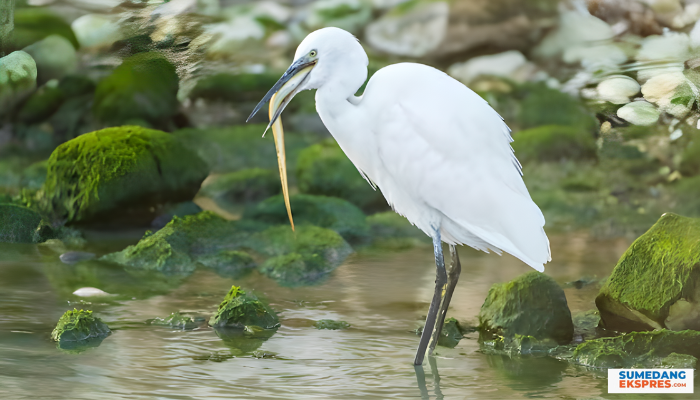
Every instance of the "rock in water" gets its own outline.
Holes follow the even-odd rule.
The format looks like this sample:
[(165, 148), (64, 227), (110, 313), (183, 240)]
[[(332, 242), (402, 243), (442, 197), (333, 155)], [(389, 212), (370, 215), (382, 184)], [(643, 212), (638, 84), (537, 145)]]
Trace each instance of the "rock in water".
[(0, 242), (19, 243), (31, 243), (35, 241), (35, 233), (41, 222), (41, 216), (36, 212), (28, 208), (11, 204), (0, 204)]
[(155, 318), (146, 322), (152, 325), (163, 326), (169, 327), (174, 329), (187, 330), (193, 329), (198, 326), (192, 318), (188, 316), (183, 315), (178, 312), (175, 312), (165, 318)]
[(601, 325), (608, 329), (625, 332), (666, 328), (674, 330), (693, 329), (700, 330), (700, 248), (700, 219), (689, 218), (670, 213), (666, 213), (643, 235), (636, 240), (621, 257), (596, 299), (596, 304), (601, 314)]
[(258, 168), (250, 168), (217, 176), (204, 186), (200, 193), (212, 198), (218, 202), (226, 206), (240, 206), (247, 205), (258, 202), (280, 193), (281, 189), (279, 177), (274, 171)]
[(93, 311), (73, 309), (68, 311), (60, 318), (56, 327), (53, 331), (51, 335), (52, 340), (59, 342), (79, 342), (94, 338), (102, 338), (108, 336), (111, 332), (108, 326), (98, 318), (93, 316)]
[[(369, 235), (369, 227), (366, 222), (365, 215), (356, 206), (342, 199), (331, 197), (299, 194), (291, 196), (290, 200), (293, 205), (294, 220), (297, 225), (310, 224), (330, 229), (340, 234), (343, 238), (352, 243), (365, 241)], [(253, 207), (246, 210), (244, 217), (272, 224), (288, 224), (288, 216), (282, 195), (277, 195), (266, 200)]]
[(157, 126), (164, 124), (177, 113), (179, 105), (176, 97), (179, 86), (179, 79), (174, 66), (161, 54), (155, 52), (140, 53), (125, 59), (114, 72), (99, 83), (95, 92), (95, 98), (93, 106), (93, 113), (100, 121), (113, 125), (123, 124), (135, 120), (141, 120)]
[(81, 261), (90, 260), (96, 257), (94, 253), (74, 251), (70, 251), (62, 254), (59, 257), (62, 262), (66, 264), (73, 264), (77, 263)]
[(39, 194), (45, 211), (56, 217), (71, 222), (108, 221), (109, 217), (115, 220), (125, 220), (125, 209), (134, 210), (134, 218), (141, 218), (148, 222), (152, 220), (151, 207), (160, 203), (192, 200), (209, 171), (206, 164), (195, 154), (173, 139), (172, 135), (159, 131), (133, 126), (124, 126), (106, 129), (82, 135), (59, 146), (52, 154), (49, 160), (46, 180)]
[(16, 51), (4, 57), (0, 58), (0, 115), (5, 114), (14, 105), (25, 97), (36, 87), (37, 67), (33, 58), (27, 53), (23, 51)]
[(105, 296), (109, 296), (110, 294), (100, 289), (92, 287), (83, 287), (73, 292), (73, 296), (74, 295), (81, 297), (86, 297)]
[(38, 72), (38, 80), (45, 83), (51, 79), (59, 79), (77, 70), (78, 60), (75, 49), (69, 40), (59, 35), (54, 34), (23, 49), (26, 52), (32, 56), (36, 63)]
[(262, 302), (254, 295), (242, 290), (237, 286), (233, 286), (221, 304), (220, 304), (216, 314), (210, 318), (209, 325), (216, 327), (229, 327), (242, 328), (257, 327), (265, 329), (276, 329), (279, 325), (279, 321), (275, 312)]
[(344, 321), (339, 321), (327, 319), (323, 319), (315, 322), (313, 326), (320, 330), (340, 330), (349, 328), (350, 324)]
[(531, 336), (538, 340), (552, 339), (562, 344), (568, 343), (572, 340), (574, 329), (571, 315), (564, 292), (552, 278), (542, 273), (533, 271), (504, 284), (496, 284), (491, 288), (479, 314), (480, 328), (491, 333), (507, 338), (513, 338), (516, 334)]
[(573, 361), (583, 365), (599, 368), (648, 368), (661, 367), (667, 365), (679, 365), (694, 368), (688, 364), (695, 364), (700, 356), (700, 332), (689, 330), (676, 332), (665, 330), (650, 332), (634, 332), (615, 337), (601, 338), (588, 341), (577, 346), (573, 354)]

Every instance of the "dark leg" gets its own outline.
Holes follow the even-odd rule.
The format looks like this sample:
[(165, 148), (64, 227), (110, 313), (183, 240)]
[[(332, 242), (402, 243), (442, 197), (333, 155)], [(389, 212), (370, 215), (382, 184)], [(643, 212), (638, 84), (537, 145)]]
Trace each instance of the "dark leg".
[(435, 328), (429, 346), (429, 355), (433, 355), (432, 354), (439, 339), (449, 305), (461, 272), (461, 265), (455, 245), (450, 245), (451, 265), (447, 278), (447, 282), (440, 306)]
[(436, 265), (436, 272), (435, 291), (428, 313), (423, 331), (420, 340), (419, 345), (413, 365), (422, 365), (423, 360), (434, 329), (438, 314), (439, 309), (442, 299), (444, 288), (447, 281), (447, 276), (442, 249), (442, 244), (439, 229), (436, 229), (433, 239), (434, 250)]

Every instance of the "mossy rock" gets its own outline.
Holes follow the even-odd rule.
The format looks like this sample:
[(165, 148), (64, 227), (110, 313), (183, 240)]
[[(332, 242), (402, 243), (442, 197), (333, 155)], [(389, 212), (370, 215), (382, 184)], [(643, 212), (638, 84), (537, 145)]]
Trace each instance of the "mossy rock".
[(350, 324), (344, 321), (327, 319), (322, 319), (315, 322), (314, 325), (315, 328), (321, 330), (343, 330), (349, 328)]
[[(267, 124), (245, 124), (223, 128), (191, 129), (183, 129), (175, 132), (174, 136), (183, 143), (186, 147), (194, 150), (208, 163), (212, 172), (223, 173), (253, 168), (259, 168), (274, 171), (278, 170), (276, 151), (272, 133), (261, 137), (266, 128)], [(291, 185), (295, 176), (296, 160), (300, 151), (318, 140), (317, 135), (294, 132), (287, 132), (285, 138), (288, 172)]]
[(230, 327), (239, 328), (258, 327), (264, 329), (275, 329), (280, 325), (278, 318), (275, 312), (251, 293), (243, 290), (237, 286), (233, 286), (220, 305), (215, 315), (210, 318), (209, 325), (216, 327)]
[(24, 103), (19, 110), (16, 116), (17, 121), (25, 123), (38, 123), (46, 120), (57, 111), (65, 99), (63, 92), (57, 87), (44, 85), (31, 95)]
[(390, 208), (378, 188), (376, 192), (362, 176), (357, 169), (334, 140), (330, 139), (304, 149), (299, 155), (296, 168), (297, 184), (300, 192), (315, 195), (321, 195), (342, 198), (354, 204), (367, 212), (385, 210)]
[(132, 120), (143, 120), (156, 126), (163, 125), (178, 112), (179, 103), (176, 96), (179, 88), (179, 79), (174, 66), (160, 53), (150, 52), (133, 55), (125, 59), (120, 66), (115, 69), (112, 74), (101, 81), (96, 88), (93, 108), (93, 112), (96, 118), (104, 123), (115, 125), (122, 124)]
[(280, 76), (272, 74), (257, 74), (245, 73), (239, 74), (221, 73), (204, 77), (198, 81), (188, 97), (193, 98), (200, 98), (216, 100), (223, 100), (232, 102), (259, 101), (278, 80)]
[(155, 318), (147, 321), (148, 324), (152, 325), (168, 327), (175, 329), (188, 330), (196, 328), (198, 325), (190, 316), (183, 315), (178, 312), (174, 312), (165, 318)]
[(92, 311), (74, 309), (65, 312), (58, 322), (51, 335), (52, 340), (60, 343), (67, 342), (76, 342), (85, 341), (94, 338), (104, 337), (108, 336), (111, 332), (109, 328), (101, 319), (94, 317)]
[[(293, 216), (296, 225), (310, 224), (334, 230), (351, 243), (365, 242), (369, 236), (369, 228), (367, 224), (365, 215), (354, 205), (342, 199), (330, 197), (300, 194), (289, 197)], [(246, 209), (243, 217), (272, 224), (283, 224), (288, 223), (288, 215), (282, 194), (268, 199), (251, 208)]]
[[(658, 331), (648, 332), (634, 332), (615, 337), (610, 337), (591, 340), (577, 346), (572, 357), (573, 362), (583, 365), (596, 368), (652, 368), (661, 366), (664, 362), (668, 363), (677, 362), (679, 357), (667, 358), (675, 353), (696, 358), (700, 357), (700, 332), (689, 330), (676, 332), (663, 329)], [(687, 362), (692, 361), (686, 357), (682, 357)]]
[(372, 245), (381, 248), (397, 250), (407, 249), (421, 245), (430, 245), (431, 239), (423, 232), (412, 224), (404, 217), (393, 211), (384, 211), (368, 216), (366, 220), (369, 226), (372, 239)]
[(570, 342), (573, 336), (574, 327), (564, 292), (552, 278), (542, 273), (533, 271), (523, 275), (510, 282), (493, 285), (479, 313), (480, 329), (509, 339), (517, 335), (533, 336), (537, 340), (552, 339), (562, 344)]
[(597, 147), (593, 135), (588, 131), (579, 127), (556, 125), (547, 125), (518, 132), (514, 134), (514, 141), (512, 145), (518, 158), (521, 162), (540, 161), (559, 161), (563, 159), (580, 160), (595, 159)]
[(595, 126), (595, 120), (577, 99), (569, 95), (548, 87), (543, 83), (526, 83), (516, 89), (515, 97), (520, 100), (520, 105), (516, 119), (521, 128), (531, 128), (546, 125), (562, 125), (583, 128), (591, 128)]
[[(458, 321), (455, 318), (451, 317), (446, 319), (445, 319), (441, 333), (437, 345), (444, 347), (451, 348), (456, 347), (459, 342), (463, 337), (465, 332), (462, 328)], [(424, 321), (422, 326), (415, 330), (416, 335), (421, 335), (424, 328)]]
[(275, 171), (258, 168), (251, 168), (225, 174), (216, 177), (208, 184), (202, 188), (200, 194), (210, 197), (226, 205), (246, 205), (258, 202), (281, 193), (281, 187), (279, 175)]
[(192, 201), (183, 202), (174, 204), (167, 204), (163, 206), (163, 208), (159, 210), (159, 214), (151, 223), (151, 227), (155, 229), (160, 229), (168, 224), (175, 217), (184, 217), (190, 215), (194, 215), (202, 212), (202, 208)]
[[(47, 177), (41, 193), (43, 208), (54, 216), (69, 221), (84, 221), (104, 219), (109, 216), (120, 218), (124, 215), (115, 215), (115, 211), (130, 207), (145, 211), (160, 203), (191, 200), (197, 192), (208, 171), (206, 164), (196, 155), (173, 139), (171, 135), (164, 132), (132, 126), (125, 126), (105, 129), (80, 136), (61, 145), (49, 157)], [(149, 223), (154, 217), (146, 212)]]
[(257, 264), (253, 257), (244, 251), (236, 250), (223, 250), (218, 252), (198, 257), (196, 261), (204, 266), (213, 270), (222, 277), (233, 278), (239, 278), (252, 270)]
[(541, 340), (529, 335), (522, 335), (516, 334), (511, 337), (504, 337), (492, 334), (488, 332), (481, 332), (479, 336), (480, 349), (487, 354), (504, 354), (510, 356), (516, 355), (523, 356), (532, 356), (543, 357), (549, 355), (551, 351), (557, 348), (558, 344), (555, 340), (547, 338)]
[(22, 51), (15, 51), (0, 59), (0, 115), (8, 113), (12, 110), (17, 103), (25, 98), (33, 91), (36, 86), (37, 71), (35, 62), (30, 55)]
[(700, 219), (690, 218), (667, 212), (644, 234), (634, 241), (620, 259), (595, 300), (601, 316), (601, 325), (608, 329), (625, 332), (666, 328), (676, 330), (689, 329), (700, 329), (700, 323), (695, 316), (700, 308)]
[(294, 232), (289, 226), (282, 225), (265, 230), (255, 235), (251, 243), (252, 248), (260, 253), (271, 257), (259, 267), (260, 272), (287, 286), (292, 286), (315, 283), (324, 278), (344, 261), (353, 251), (346, 241), (338, 234), (331, 230), (309, 225), (298, 226)]
[(78, 62), (78, 58), (73, 44), (67, 39), (59, 35), (53, 34), (23, 49), (26, 52), (32, 56), (36, 63), (38, 72), (38, 81), (43, 83), (53, 79), (59, 79), (77, 70)]
[(14, 12), (14, 29), (12, 32), (10, 42), (11, 46), (16, 49), (21, 49), (39, 41), (53, 34), (59, 35), (69, 40), (76, 50), (79, 46), (76, 38), (69, 23), (46, 8), (42, 7), (28, 7), (26, 8), (16, 8)]
[(35, 233), (41, 222), (42, 218), (37, 212), (22, 206), (11, 204), (0, 204), (0, 242), (15, 243), (31, 243), (35, 242)]

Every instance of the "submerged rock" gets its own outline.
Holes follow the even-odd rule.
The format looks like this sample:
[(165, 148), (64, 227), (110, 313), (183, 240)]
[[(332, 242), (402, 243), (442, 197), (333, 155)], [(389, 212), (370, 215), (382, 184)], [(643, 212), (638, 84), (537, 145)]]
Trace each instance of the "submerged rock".
[(258, 327), (264, 329), (274, 329), (280, 326), (278, 318), (274, 311), (252, 294), (242, 290), (237, 286), (233, 286), (220, 305), (215, 315), (210, 318), (209, 325), (216, 327), (228, 327), (241, 328)]
[(538, 340), (551, 339), (561, 344), (570, 342), (574, 332), (574, 327), (564, 292), (552, 278), (542, 273), (533, 271), (504, 284), (496, 284), (491, 288), (479, 314), (479, 320), (481, 329), (509, 339), (517, 335), (532, 336)]
[(280, 193), (281, 187), (279, 177), (274, 171), (258, 168), (251, 168), (229, 173), (215, 177), (211, 182), (202, 188), (200, 194), (210, 197), (220, 203), (227, 205), (247, 205), (258, 202)]
[(388, 209), (388, 204), (379, 190), (374, 190), (367, 181), (360, 174), (357, 169), (334, 140), (327, 140), (309, 147), (300, 152), (296, 169), (297, 184), (301, 193), (342, 198), (354, 204), (366, 212), (384, 210)]
[(120, 66), (115, 69), (113, 73), (101, 81), (96, 88), (93, 108), (93, 113), (101, 121), (108, 124), (117, 125), (136, 120), (142, 120), (156, 126), (165, 125), (178, 111), (179, 104), (176, 97), (179, 86), (179, 79), (174, 66), (162, 55), (156, 52), (147, 52), (134, 55), (125, 59)]
[(510, 356), (514, 355), (529, 356), (538, 356), (540, 357), (550, 355), (550, 352), (557, 348), (558, 344), (556, 341), (548, 338), (541, 340), (529, 335), (522, 335), (516, 334), (511, 337), (504, 337), (495, 335), (485, 334), (481, 333), (479, 338), (480, 346), (483, 352), (494, 354), (506, 354)]
[(674, 330), (693, 329), (700, 330), (700, 248), (700, 219), (689, 218), (670, 213), (666, 213), (643, 235), (636, 240), (621, 257), (596, 299), (596, 304), (601, 314), (601, 325), (607, 329), (625, 332), (666, 328)]
[(577, 346), (572, 357), (573, 362), (594, 368), (650, 368), (659, 367), (663, 365), (678, 364), (686, 365), (692, 363), (695, 357), (695, 363), (700, 355), (700, 332), (688, 330), (675, 332), (664, 329), (659, 331), (649, 332), (634, 332), (615, 337), (590, 340)]
[(313, 326), (320, 330), (340, 330), (349, 328), (350, 324), (344, 321), (327, 319), (323, 319), (315, 322)]
[[(132, 126), (105, 129), (80, 136), (61, 145), (53, 152), (48, 162), (48, 171), (46, 181), (40, 193), (43, 207), (55, 217), (72, 221), (86, 221), (125, 220), (125, 209), (133, 209), (135, 219), (142, 218), (149, 222), (153, 219), (150, 208), (165, 201), (192, 200), (208, 172), (206, 165), (199, 157), (173, 139), (171, 135), (164, 132)], [(118, 215), (115, 210), (123, 212)]]
[(37, 70), (36, 63), (30, 55), (23, 51), (16, 51), (4, 57), (0, 58), (0, 114), (4, 114), (13, 106), (29, 94), (36, 86)]
[(108, 326), (98, 318), (93, 316), (93, 311), (74, 309), (66, 312), (59, 320), (51, 335), (51, 339), (57, 342), (79, 342), (94, 338), (99, 338), (108, 336), (111, 332)]
[(259, 271), (283, 284), (292, 286), (306, 284), (315, 283), (325, 277), (342, 263), (353, 251), (346, 241), (338, 234), (331, 230), (309, 225), (298, 226), (295, 232), (289, 226), (281, 225), (256, 234), (251, 244), (254, 250), (271, 257), (259, 267)]
[[(296, 225), (310, 224), (330, 229), (338, 233), (345, 239), (353, 243), (365, 241), (369, 235), (369, 228), (366, 222), (365, 215), (357, 207), (342, 199), (330, 197), (299, 194), (290, 197), (290, 201), (294, 219)], [(244, 213), (244, 217), (272, 224), (284, 224), (288, 222), (287, 212), (282, 194), (268, 199), (249, 209)]]
[[(459, 342), (463, 337), (465, 332), (466, 332), (455, 318), (451, 317), (445, 319), (441, 333), (437, 345), (449, 348), (455, 348)], [(423, 325), (414, 331), (417, 335), (421, 335), (424, 328), (425, 321), (421, 321)]]
[(35, 233), (41, 222), (41, 216), (36, 212), (28, 208), (12, 204), (0, 204), (0, 242), (19, 243), (32, 243), (36, 241)]
[(513, 147), (516, 155), (521, 162), (527, 162), (531, 160), (546, 161), (558, 161), (564, 158), (576, 160), (589, 159), (596, 159), (596, 144), (593, 135), (585, 129), (571, 126), (547, 125), (518, 132), (514, 137)]
[(187, 330), (196, 328), (198, 325), (191, 317), (183, 315), (178, 312), (174, 312), (165, 318), (155, 318), (147, 321), (149, 325), (166, 326), (174, 329)]

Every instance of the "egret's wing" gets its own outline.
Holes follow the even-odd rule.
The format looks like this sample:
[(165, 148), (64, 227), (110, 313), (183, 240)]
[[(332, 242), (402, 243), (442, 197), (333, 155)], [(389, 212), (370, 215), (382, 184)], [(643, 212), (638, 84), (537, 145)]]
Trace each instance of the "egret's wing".
[(542, 265), (551, 259), (548, 240), (543, 229), (544, 217), (531, 198), (522, 180), (520, 166), (512, 151), (510, 131), (500, 116), (481, 98), (463, 85), (438, 70), (416, 64), (398, 64), (378, 72), (370, 82), (363, 98), (363, 105), (373, 110), (382, 109), (381, 114), (375, 114), (374, 132), (382, 165), (389, 179), (374, 178), (389, 202), (410, 219), (420, 219), (419, 211), (410, 205), (419, 200), (444, 215), (440, 223), (445, 241), (465, 244), (481, 249), (503, 250), (519, 258), (534, 268), (542, 270)]

